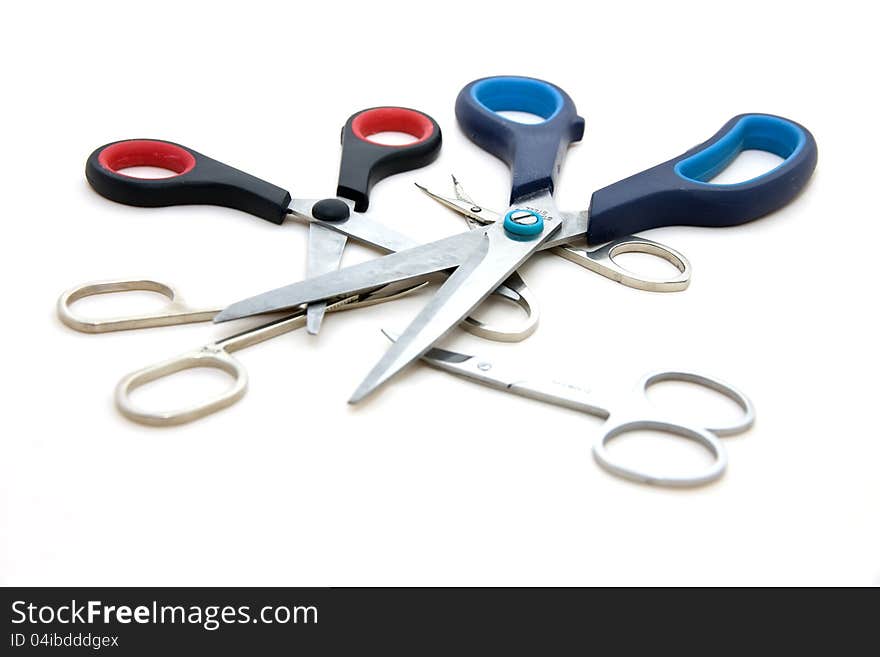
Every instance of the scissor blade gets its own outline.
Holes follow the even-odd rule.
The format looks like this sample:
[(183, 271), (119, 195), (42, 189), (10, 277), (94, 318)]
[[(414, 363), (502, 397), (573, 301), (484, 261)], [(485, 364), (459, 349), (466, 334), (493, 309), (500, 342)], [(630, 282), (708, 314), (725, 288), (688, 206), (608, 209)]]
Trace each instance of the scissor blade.
[(560, 225), (559, 219), (547, 218), (543, 236), (530, 241), (518, 241), (507, 236), (502, 223), (491, 225), (480, 237), (480, 244), (443, 285), (357, 388), (349, 402), (357, 403), (430, 349), (435, 343), (446, 335), (539, 247)]
[[(309, 224), (309, 231), (307, 253), (307, 277), (312, 278), (330, 272), (338, 270), (347, 240), (347, 235), (336, 232), (317, 224)], [(317, 336), (327, 307), (327, 301), (319, 301), (308, 304), (306, 317), (307, 321), (306, 327), (309, 334)]]
[(462, 233), (440, 240), (379, 258), (279, 288), (235, 303), (227, 307), (214, 318), (215, 323), (292, 308), (303, 304), (370, 290), (386, 284), (424, 278), (433, 273), (458, 266), (472, 252), (483, 237), (483, 230), (475, 230)]
[(415, 183), (416, 187), (424, 193), (430, 198), (444, 206), (462, 215), (470, 222), (474, 222), (480, 225), (485, 225), (493, 222), (501, 218), (498, 213), (476, 204), (468, 197), (463, 197), (458, 194), (458, 187), (456, 190), (457, 194), (457, 198), (446, 197), (432, 191), (419, 183)]

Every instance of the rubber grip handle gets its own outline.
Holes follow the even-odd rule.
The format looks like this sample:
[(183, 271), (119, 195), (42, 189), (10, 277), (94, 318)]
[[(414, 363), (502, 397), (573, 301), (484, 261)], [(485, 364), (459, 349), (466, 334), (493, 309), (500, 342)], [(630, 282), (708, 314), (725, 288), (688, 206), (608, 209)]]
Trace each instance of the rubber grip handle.
[[(439, 125), (433, 118), (422, 112), (410, 108), (386, 106), (366, 109), (353, 114), (347, 121), (341, 133), (342, 153), (337, 190), (337, 196), (355, 201), (355, 211), (364, 212), (369, 208), (369, 195), (374, 184), (391, 175), (425, 166), (437, 159), (442, 143), (442, 136)], [(417, 139), (413, 143), (398, 145), (383, 144), (370, 140), (371, 136), (383, 132), (397, 132), (409, 134)]]
[[(458, 122), (465, 135), (478, 146), (507, 163), (512, 173), (511, 205), (523, 198), (545, 190), (553, 192), (556, 178), (569, 145), (581, 139), (584, 132), (584, 119), (578, 116), (574, 102), (562, 89), (544, 81), (528, 77), (498, 76), (472, 81), (461, 90), (456, 100), (455, 111)], [(526, 112), (544, 118), (542, 122), (535, 124), (520, 123), (499, 115), (501, 111)]]
[[(223, 206), (243, 211), (276, 224), (281, 224), (286, 216), (291, 199), (290, 193), (279, 187), (215, 160), (184, 146), (169, 141), (146, 139), (133, 139), (109, 143), (95, 150), (89, 157), (86, 164), (86, 178), (95, 191), (106, 198), (122, 204), (144, 207), (157, 207), (198, 204)], [(149, 166), (167, 169), (175, 173), (167, 178), (151, 179), (132, 177), (119, 171), (135, 166)]]
[[(587, 236), (588, 242), (598, 244), (655, 227), (678, 225), (721, 227), (742, 224), (770, 213), (790, 203), (808, 182), (817, 163), (818, 151), (815, 139), (805, 127), (791, 120), (768, 114), (741, 114), (731, 119), (710, 139), (673, 159), (594, 192), (591, 201)], [(725, 168), (745, 149), (764, 150), (785, 159), (770, 171), (747, 181), (731, 184), (707, 183)]]

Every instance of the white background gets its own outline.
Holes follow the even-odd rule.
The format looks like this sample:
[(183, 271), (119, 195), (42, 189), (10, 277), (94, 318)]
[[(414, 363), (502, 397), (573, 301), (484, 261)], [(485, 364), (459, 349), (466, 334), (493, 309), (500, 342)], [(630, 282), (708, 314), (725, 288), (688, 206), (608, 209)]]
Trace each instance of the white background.
[[(877, 390), (876, 250), (880, 234), (876, 196), (876, 21), (865, 14), (868, 3), (769, 3), (605, 3), (601, 9), (570, 2), (252, 3), (31, 3), (6, 9), (2, 24), (3, 240), (2, 582), (22, 585), (877, 584), (880, 580)], [(543, 304), (539, 332), (521, 344), (490, 343), (457, 331), (446, 345), (602, 391), (626, 390), (645, 370), (686, 367), (722, 377), (751, 394), (759, 415), (754, 430), (726, 441), (731, 465), (721, 482), (693, 491), (660, 490), (615, 479), (598, 468), (588, 452), (601, 422), (581, 414), (486, 389), (419, 365), (358, 407), (346, 406), (348, 396), (386, 347), (379, 328), (402, 329), (428, 295), (328, 318), (318, 339), (299, 331), (238, 353), (252, 380), (244, 401), (206, 420), (170, 430), (144, 428), (120, 418), (112, 404), (113, 385), (124, 373), (230, 333), (235, 327), (205, 324), (96, 336), (70, 332), (54, 316), (54, 301), (65, 288), (94, 279), (147, 276), (175, 284), (193, 305), (218, 306), (303, 277), (306, 228), (293, 222), (279, 227), (225, 208), (193, 207), (146, 210), (115, 205), (92, 192), (82, 174), (87, 155), (100, 144), (133, 136), (175, 140), (311, 198), (334, 193), (340, 127), (357, 109), (384, 104), (412, 105), (434, 115), (444, 130), (444, 150), (436, 165), (379, 183), (371, 200), (390, 225), (425, 241), (463, 230), (461, 220), (418, 194), (416, 180), (445, 191), (452, 171), (488, 207), (503, 208), (509, 191), (506, 167), (468, 142), (457, 130), (452, 101), (465, 82), (496, 73), (546, 78), (567, 90), (586, 119), (586, 136), (568, 155), (556, 196), (563, 209), (585, 208), (593, 190), (672, 157), (708, 137), (736, 113), (755, 111), (786, 115), (811, 128), (820, 146), (819, 164), (809, 188), (787, 208), (752, 224), (731, 229), (663, 228), (646, 234), (687, 254), (694, 268), (693, 284), (683, 294), (653, 294), (624, 288), (546, 253), (520, 270)], [(692, 449), (642, 441), (645, 457), (695, 463)], [(146, 296), (89, 306), (106, 313), (159, 305)], [(220, 379), (192, 375), (164, 393), (176, 397)], [(730, 410), (708, 398), (694, 412), (707, 422)], [(773, 161), (753, 157), (737, 164), (745, 178)], [(367, 249), (348, 248), (348, 264), (369, 256)]]

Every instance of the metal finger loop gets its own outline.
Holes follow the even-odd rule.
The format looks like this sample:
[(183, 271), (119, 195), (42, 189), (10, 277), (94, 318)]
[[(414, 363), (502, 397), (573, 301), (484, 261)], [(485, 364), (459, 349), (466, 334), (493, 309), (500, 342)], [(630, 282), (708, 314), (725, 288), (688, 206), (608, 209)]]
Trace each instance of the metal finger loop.
[(738, 422), (727, 426), (719, 427), (709, 427), (705, 429), (718, 437), (734, 435), (744, 432), (753, 426), (756, 417), (754, 405), (746, 395), (736, 388), (720, 380), (693, 372), (685, 371), (665, 371), (647, 374), (638, 385), (645, 395), (650, 386), (665, 381), (675, 381), (696, 384), (722, 394), (737, 404), (743, 413)]
[(493, 296), (511, 301), (521, 308), (525, 315), (513, 328), (501, 327), (487, 324), (471, 316), (467, 317), (461, 322), (460, 327), (473, 335), (490, 340), (502, 342), (518, 342), (527, 338), (536, 330), (540, 317), (540, 312), (537, 300), (531, 290), (522, 280), (518, 274), (514, 274), (502, 285), (493, 292)]
[[(683, 254), (662, 244), (636, 236), (629, 236), (612, 241), (594, 250), (568, 245), (553, 247), (553, 252), (562, 257), (610, 279), (632, 288), (655, 292), (671, 292), (684, 290), (688, 287), (691, 277), (691, 265)], [(641, 253), (658, 257), (672, 264), (679, 271), (678, 275), (668, 278), (656, 278), (644, 276), (619, 265), (613, 258), (624, 253)]]
[[(243, 397), (246, 391), (248, 382), (246, 371), (233, 357), (213, 344), (200, 349), (139, 370), (123, 378), (116, 387), (115, 398), (116, 407), (126, 418), (142, 424), (153, 426), (167, 426), (183, 424), (206, 416), (231, 405)], [(131, 398), (131, 392), (146, 384), (182, 371), (201, 367), (208, 367), (222, 370), (231, 376), (233, 380), (232, 385), (216, 397), (188, 407), (166, 411), (149, 411), (138, 406)]]
[[(209, 321), (220, 309), (194, 309), (181, 302), (174, 288), (161, 282), (149, 279), (115, 279), (87, 283), (68, 290), (59, 297), (56, 308), (59, 319), (68, 327), (81, 332), (92, 334)], [(97, 295), (132, 291), (145, 291), (160, 293), (170, 301), (161, 311), (139, 315), (100, 319), (87, 319), (76, 314), (72, 307), (75, 302), (84, 298)]]
[[(628, 480), (657, 486), (677, 488), (700, 486), (716, 480), (722, 476), (727, 466), (726, 451), (716, 436), (705, 430), (658, 420), (637, 420), (612, 424), (599, 441), (595, 442), (592, 449), (594, 458), (599, 465), (609, 473)], [(704, 447), (713, 457), (712, 463), (703, 471), (695, 475), (679, 476), (670, 476), (657, 474), (622, 464), (614, 460), (606, 447), (615, 438), (625, 433), (634, 431), (656, 431), (682, 437), (691, 440)]]

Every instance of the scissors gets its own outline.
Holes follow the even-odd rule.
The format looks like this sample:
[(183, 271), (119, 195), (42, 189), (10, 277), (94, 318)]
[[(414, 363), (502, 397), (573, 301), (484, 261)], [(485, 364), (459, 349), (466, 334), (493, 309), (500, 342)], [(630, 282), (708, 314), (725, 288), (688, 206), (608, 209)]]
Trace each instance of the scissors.
[[(106, 198), (126, 205), (152, 207), (197, 204), (215, 205), (237, 209), (279, 225), (289, 216), (309, 222), (307, 272), (312, 276), (338, 269), (347, 238), (351, 237), (389, 252), (408, 249), (420, 243), (385, 226), (368, 211), (370, 191), (375, 183), (391, 175), (424, 166), (437, 159), (442, 141), (441, 130), (433, 118), (414, 109), (388, 106), (366, 109), (353, 114), (342, 129), (342, 150), (336, 197), (321, 199), (293, 199), (288, 191), (179, 144), (156, 139), (128, 139), (107, 144), (93, 151), (86, 163), (86, 178), (95, 191)], [(506, 341), (521, 340), (535, 330), (538, 319), (536, 300), (516, 274), (496, 291), (497, 296), (515, 303), (525, 311), (527, 318), (512, 329), (495, 328), (469, 316), (466, 330), (482, 337)], [(175, 175), (159, 179), (145, 179), (126, 175), (123, 170), (137, 166), (152, 166), (167, 169)], [(317, 300), (307, 308), (307, 330), (314, 335), (318, 332), (328, 300)], [(382, 144), (369, 140), (374, 134), (390, 131), (406, 133), (415, 138), (415, 142), (402, 145)]]
[[(726, 452), (718, 437), (739, 434), (749, 429), (756, 419), (753, 403), (740, 391), (722, 381), (692, 372), (666, 371), (648, 374), (639, 381), (636, 395), (611, 404), (595, 397), (592, 392), (577, 386), (553, 381), (541, 381), (523, 377), (514, 370), (479, 357), (433, 347), (420, 358), (431, 366), (484, 385), (517, 395), (584, 412), (605, 419), (602, 436), (593, 443), (592, 453), (599, 465), (612, 474), (634, 481), (668, 487), (690, 487), (706, 484), (721, 477), (727, 466)], [(672, 476), (660, 475), (631, 467), (615, 461), (608, 451), (608, 443), (626, 432), (656, 431), (679, 436), (693, 441), (705, 448), (712, 456), (712, 461), (702, 472), (687, 476)], [(728, 427), (707, 428), (678, 423), (654, 408), (647, 396), (648, 387), (664, 381), (688, 382), (711, 389), (733, 400), (743, 410), (740, 419)], [(394, 342), (397, 336), (389, 331), (382, 331)]]
[[(433, 271), (456, 269), (361, 383), (348, 401), (357, 403), (418, 358), (455, 327), (494, 288), (538, 250), (560, 246), (585, 237), (588, 243), (602, 243), (642, 230), (668, 225), (731, 226), (755, 219), (788, 204), (807, 183), (817, 160), (817, 148), (811, 134), (802, 126), (784, 118), (763, 114), (736, 115), (712, 138), (680, 156), (595, 192), (588, 212), (565, 213), (558, 211), (553, 196), (555, 179), (569, 144), (581, 139), (585, 125), (569, 95), (553, 84), (532, 78), (503, 76), (479, 79), (466, 85), (456, 99), (456, 115), (463, 132), (477, 145), (509, 164), (512, 175), (511, 201), (500, 222), (277, 289), (233, 304), (215, 317), (214, 322), (271, 312), (392, 282), (413, 279)], [(744, 149), (769, 150), (785, 160), (771, 171), (746, 182), (729, 185), (707, 183)], [(502, 111), (519, 111), (539, 115), (543, 122), (523, 125), (498, 114)]]
[[(246, 371), (231, 353), (302, 327), (307, 323), (307, 309), (298, 309), (293, 313), (265, 324), (230, 336), (129, 374), (118, 383), (115, 394), (115, 406), (128, 419), (151, 426), (166, 426), (182, 424), (207, 416), (229, 406), (242, 398), (246, 392), (248, 380)], [(181, 299), (174, 288), (161, 282), (147, 279), (135, 280), (122, 279), (88, 283), (73, 288), (62, 294), (57, 303), (57, 314), (63, 323), (74, 330), (91, 334), (210, 321), (219, 310), (191, 307)], [(140, 406), (131, 398), (131, 393), (140, 386), (184, 370), (203, 367), (219, 369), (232, 377), (232, 385), (220, 394), (192, 406), (166, 411), (151, 411)], [(71, 306), (80, 300), (90, 296), (131, 291), (148, 291), (160, 293), (169, 299), (165, 308), (153, 313), (97, 320), (80, 317)], [(405, 296), (425, 286), (426, 282), (406, 285), (389, 285), (363, 294), (353, 295), (327, 304), (326, 311), (346, 310), (378, 304)]]

